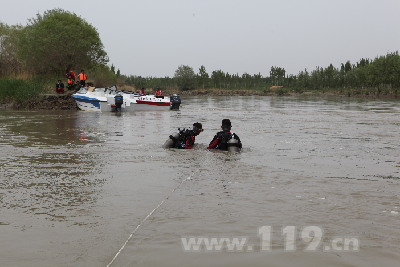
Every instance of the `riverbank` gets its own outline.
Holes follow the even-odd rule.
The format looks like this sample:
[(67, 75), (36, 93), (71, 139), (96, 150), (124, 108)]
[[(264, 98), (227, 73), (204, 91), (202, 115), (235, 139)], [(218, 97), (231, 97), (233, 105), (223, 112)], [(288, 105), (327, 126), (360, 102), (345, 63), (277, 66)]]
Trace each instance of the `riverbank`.
[(201, 95), (208, 96), (242, 96), (255, 95), (260, 96), (271, 95), (271, 93), (266, 91), (261, 90), (241, 89), (216, 89), (212, 88), (214, 89), (197, 89), (182, 91), (183, 90), (179, 91), (176, 92), (182, 96), (203, 96)]
[(75, 100), (71, 96), (70, 94), (43, 94), (33, 99), (25, 101), (14, 101), (4, 102), (0, 103), (0, 109), (28, 110), (78, 110)]
[(271, 88), (259, 90), (249, 89), (217, 89), (213, 88), (207, 89), (196, 89), (184, 91), (176, 91), (182, 96), (309, 96), (324, 97), (328, 96), (345, 97), (376, 98), (387, 98), (391, 99), (398, 98), (400, 95), (395, 91), (383, 91), (367, 89), (336, 89), (314, 90), (301, 90), (284, 87), (271, 87)]
[[(362, 92), (355, 90), (335, 90), (313, 91), (297, 91), (286, 88), (277, 88), (275, 89), (256, 90), (236, 89), (196, 89), (184, 91), (174, 90), (169, 91), (170, 94), (175, 93), (179, 94), (183, 97), (190, 96), (278, 96), (301, 96), (324, 97), (352, 97), (378, 99), (395, 99), (400, 96), (396, 94), (381, 94)], [(0, 102), (0, 109), (32, 110), (78, 110), (75, 100), (71, 96), (72, 92), (67, 92), (64, 94), (42, 94), (30, 100), (24, 101), (16, 100), (4, 101)], [(149, 91), (147, 92), (151, 94), (153, 92)]]

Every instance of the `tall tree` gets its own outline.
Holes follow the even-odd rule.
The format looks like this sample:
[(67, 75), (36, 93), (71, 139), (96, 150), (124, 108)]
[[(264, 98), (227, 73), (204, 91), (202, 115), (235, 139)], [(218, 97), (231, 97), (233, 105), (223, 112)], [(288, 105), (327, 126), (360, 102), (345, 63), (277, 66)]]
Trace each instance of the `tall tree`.
[(347, 61), (344, 66), (344, 70), (346, 73), (352, 70), (352, 66), (350, 62), (351, 61)]
[(208, 85), (208, 81), (209, 77), (208, 72), (207, 74), (205, 67), (203, 65), (199, 68), (199, 72), (200, 84), (202, 85), (203, 89), (207, 87), (205, 86)]
[(178, 68), (175, 72), (174, 78), (176, 79), (177, 84), (180, 89), (185, 90), (193, 89), (195, 84), (195, 74), (193, 70), (190, 66), (182, 65), (178, 67)]
[(17, 45), (22, 27), (20, 26), (9, 26), (3, 23), (0, 23), (0, 77), (5, 76), (14, 75), (20, 73), (22, 69), (22, 62), (18, 59), (17, 54)]
[(286, 73), (285, 69), (280, 67), (276, 67), (272, 66), (270, 72), (270, 77), (272, 84), (272, 85), (276, 85), (278, 86), (283, 85), (285, 79), (285, 75)]
[(225, 73), (221, 70), (217, 70), (212, 72), (211, 78), (213, 82), (213, 86), (216, 88), (222, 88), (222, 87), (224, 83)]
[(98, 64), (104, 64), (108, 62), (108, 57), (104, 49), (97, 30), (90, 24), (80, 17), (73, 13), (59, 9), (45, 11), (43, 15), (37, 14), (36, 18), (30, 19), (28, 25), (22, 31), (22, 35), (19, 44), (19, 55), (25, 61), (26, 65), (31, 72), (38, 74), (57, 74), (64, 70), (69, 65), (79, 69), (92, 67)]

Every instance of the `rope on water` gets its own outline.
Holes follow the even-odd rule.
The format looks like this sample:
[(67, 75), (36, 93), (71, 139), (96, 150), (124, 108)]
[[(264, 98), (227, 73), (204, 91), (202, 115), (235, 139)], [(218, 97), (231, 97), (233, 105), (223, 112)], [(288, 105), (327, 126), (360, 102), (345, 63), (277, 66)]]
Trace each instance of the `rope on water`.
[(162, 206), (165, 201), (169, 199), (169, 198), (181, 185), (184, 181), (189, 180), (191, 176), (188, 177), (180, 182), (156, 207), (142, 220), (130, 234), (128, 238), (123, 245), (115, 255), (108, 265), (105, 267), (110, 267), (112, 264), (122, 251), (133, 236), (136, 232), (147, 219), (158, 209)]

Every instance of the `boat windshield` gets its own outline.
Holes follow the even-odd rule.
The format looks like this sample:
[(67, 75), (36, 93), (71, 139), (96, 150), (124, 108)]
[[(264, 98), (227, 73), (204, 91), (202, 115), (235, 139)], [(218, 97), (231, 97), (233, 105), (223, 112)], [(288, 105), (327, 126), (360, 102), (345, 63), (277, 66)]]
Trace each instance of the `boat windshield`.
[(117, 95), (116, 94), (118, 93), (116, 91), (109, 88), (107, 88), (105, 92), (105, 94)]
[(79, 89), (77, 93), (84, 94), (86, 94), (88, 90), (86, 89), (88, 88), (83, 87)]

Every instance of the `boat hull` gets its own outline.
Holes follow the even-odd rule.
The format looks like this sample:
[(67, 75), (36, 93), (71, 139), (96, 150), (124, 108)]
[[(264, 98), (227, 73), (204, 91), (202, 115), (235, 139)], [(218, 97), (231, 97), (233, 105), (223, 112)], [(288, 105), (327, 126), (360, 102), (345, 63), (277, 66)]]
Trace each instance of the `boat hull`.
[(98, 99), (81, 96), (73, 96), (76, 102), (79, 109), (86, 111), (100, 111), (101, 107), (101, 101)]

